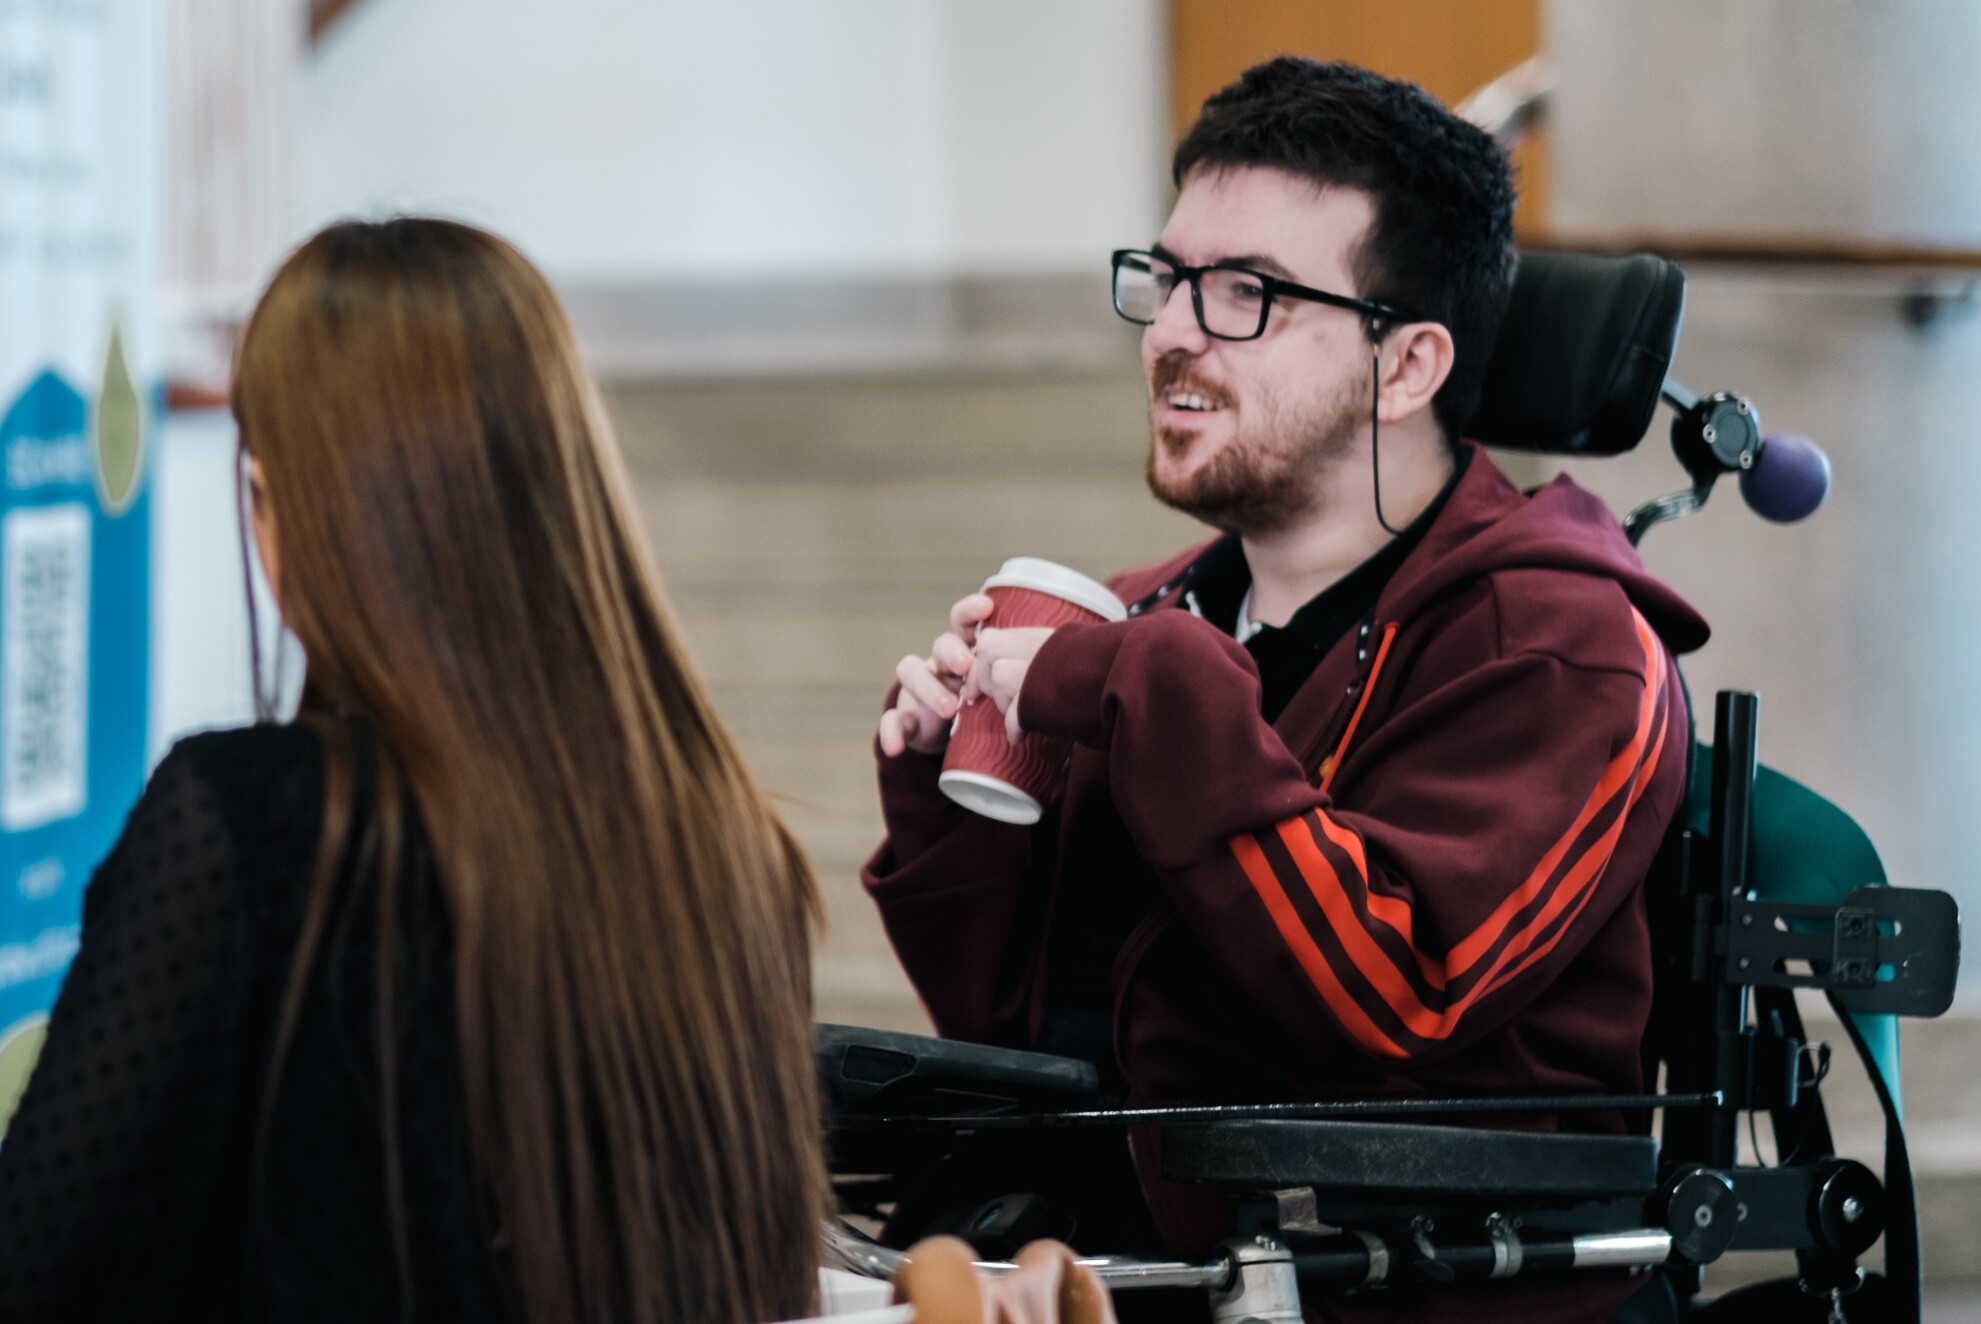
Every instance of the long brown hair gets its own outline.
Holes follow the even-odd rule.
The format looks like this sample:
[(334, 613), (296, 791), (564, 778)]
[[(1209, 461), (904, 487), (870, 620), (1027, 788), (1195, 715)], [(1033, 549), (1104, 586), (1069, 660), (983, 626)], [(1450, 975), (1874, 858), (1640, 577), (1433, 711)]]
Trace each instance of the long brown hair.
[[(483, 231), (436, 219), (332, 225), (288, 258), (258, 305), (238, 350), (233, 409), (278, 519), (281, 609), (307, 660), (301, 718), (325, 734), (327, 807), (317, 878), (283, 1024), (292, 1031), (303, 980), (352, 850), (353, 718), (375, 735), (376, 807), (360, 855), (379, 876), (380, 1013), (389, 1023), (397, 861), (414, 821), (430, 836), (456, 949), (458, 1025), (471, 1155), (500, 1246), (499, 1273), (528, 1322), (766, 1321), (809, 1313), (824, 1192), (810, 1018), (809, 937), (819, 903), (810, 869), (720, 726), (680, 646), (640, 535), (610, 427), (550, 286), (513, 248)], [(388, 1186), (397, 1203), (392, 1042), (383, 1034)]]

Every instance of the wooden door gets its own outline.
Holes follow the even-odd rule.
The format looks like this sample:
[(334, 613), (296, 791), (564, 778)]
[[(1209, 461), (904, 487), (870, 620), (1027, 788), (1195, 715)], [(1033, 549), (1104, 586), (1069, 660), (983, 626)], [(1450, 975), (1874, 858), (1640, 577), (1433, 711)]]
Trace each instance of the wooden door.
[[(1386, 75), (1414, 81), (1448, 104), (1455, 104), (1472, 91), (1538, 52), (1541, 38), (1540, 0), (1170, 0), (1171, 130), (1177, 136), (1193, 121), (1203, 101), (1252, 64), (1284, 52), (1351, 61)], [(1535, 237), (1545, 218), (1545, 134), (1533, 137), (1513, 155), (1521, 196), (1515, 224), (1523, 238)]]

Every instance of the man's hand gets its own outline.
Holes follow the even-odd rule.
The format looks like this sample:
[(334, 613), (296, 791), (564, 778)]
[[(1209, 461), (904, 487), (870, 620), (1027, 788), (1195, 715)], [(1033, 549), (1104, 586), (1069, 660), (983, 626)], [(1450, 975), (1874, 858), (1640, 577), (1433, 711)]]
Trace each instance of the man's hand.
[(877, 733), (882, 754), (892, 759), (909, 750), (924, 754), (938, 754), (947, 744), (951, 724), (961, 704), (959, 696), (976, 664), (972, 652), (981, 624), (995, 609), (989, 596), (979, 593), (962, 598), (950, 608), (950, 630), (936, 638), (927, 657), (908, 655), (895, 668), (900, 691), (894, 706), (882, 715)]
[(1054, 631), (1049, 627), (1021, 627), (1010, 629), (983, 629), (979, 631), (974, 651), (974, 664), (959, 696), (962, 702), (970, 702), (980, 695), (988, 697), (1004, 715), (1007, 737), (1014, 745), (1022, 740), (1024, 732), (1019, 719), (1019, 696), (1032, 659)]

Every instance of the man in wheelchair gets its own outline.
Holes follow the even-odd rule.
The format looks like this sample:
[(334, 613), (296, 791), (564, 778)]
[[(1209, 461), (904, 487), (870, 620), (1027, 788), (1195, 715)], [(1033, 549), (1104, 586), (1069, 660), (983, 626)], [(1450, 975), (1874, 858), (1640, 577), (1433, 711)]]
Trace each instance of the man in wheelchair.
[[(1132, 619), (1046, 631), (981, 629), (989, 600), (965, 597), (928, 656), (904, 659), (877, 738), (886, 836), (864, 873), (897, 951), (943, 1036), (1085, 1059), (1130, 1104), (1642, 1094), (1653, 968), (1643, 883), (1684, 802), (1691, 734), (1672, 655), (1704, 643), (1705, 622), (1644, 567), (1603, 503), (1566, 480), (1522, 494), (1460, 429), (1474, 414), (1512, 280), (1512, 183), (1499, 147), (1417, 89), (1350, 67), (1282, 57), (1214, 96), (1175, 152), (1175, 210), (1153, 247), (1114, 255), (1114, 304), (1143, 334), (1152, 436), (1146, 478), (1156, 498), (1216, 528), (1216, 539), (1111, 581)], [(1032, 730), (1076, 742), (1065, 797), (1032, 829), (995, 822), (950, 803), (935, 782), (951, 718), (980, 695)], [(1470, 1317), (1606, 1318), (1633, 1286), (1616, 1278), (1507, 1285), (1464, 1301)], [(1141, 1192), (1170, 1246), (1211, 1244), (1230, 1229), (1225, 1205), (1162, 1182), (1158, 1135), (1135, 1149)], [(1080, 1175), (1075, 1220), (1131, 1236), (1133, 1217), (1100, 1211), (1102, 1133), (1081, 1133), (1045, 1163)], [(1476, 1119), (1519, 1129), (1624, 1133), (1645, 1116), (1597, 1110), (1513, 1112)], [(1358, 1315), (1436, 1308), (1436, 1296), (1361, 1297)]]

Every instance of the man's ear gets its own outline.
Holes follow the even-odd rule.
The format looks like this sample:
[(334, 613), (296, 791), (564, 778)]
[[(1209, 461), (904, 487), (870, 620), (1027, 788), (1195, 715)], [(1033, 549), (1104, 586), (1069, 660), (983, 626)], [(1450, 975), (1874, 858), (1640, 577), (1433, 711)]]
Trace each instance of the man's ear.
[(1377, 347), (1380, 356), (1378, 418), (1383, 423), (1398, 423), (1429, 407), (1449, 375), (1455, 360), (1455, 348), (1448, 328), (1437, 322), (1410, 322), (1394, 328)]

